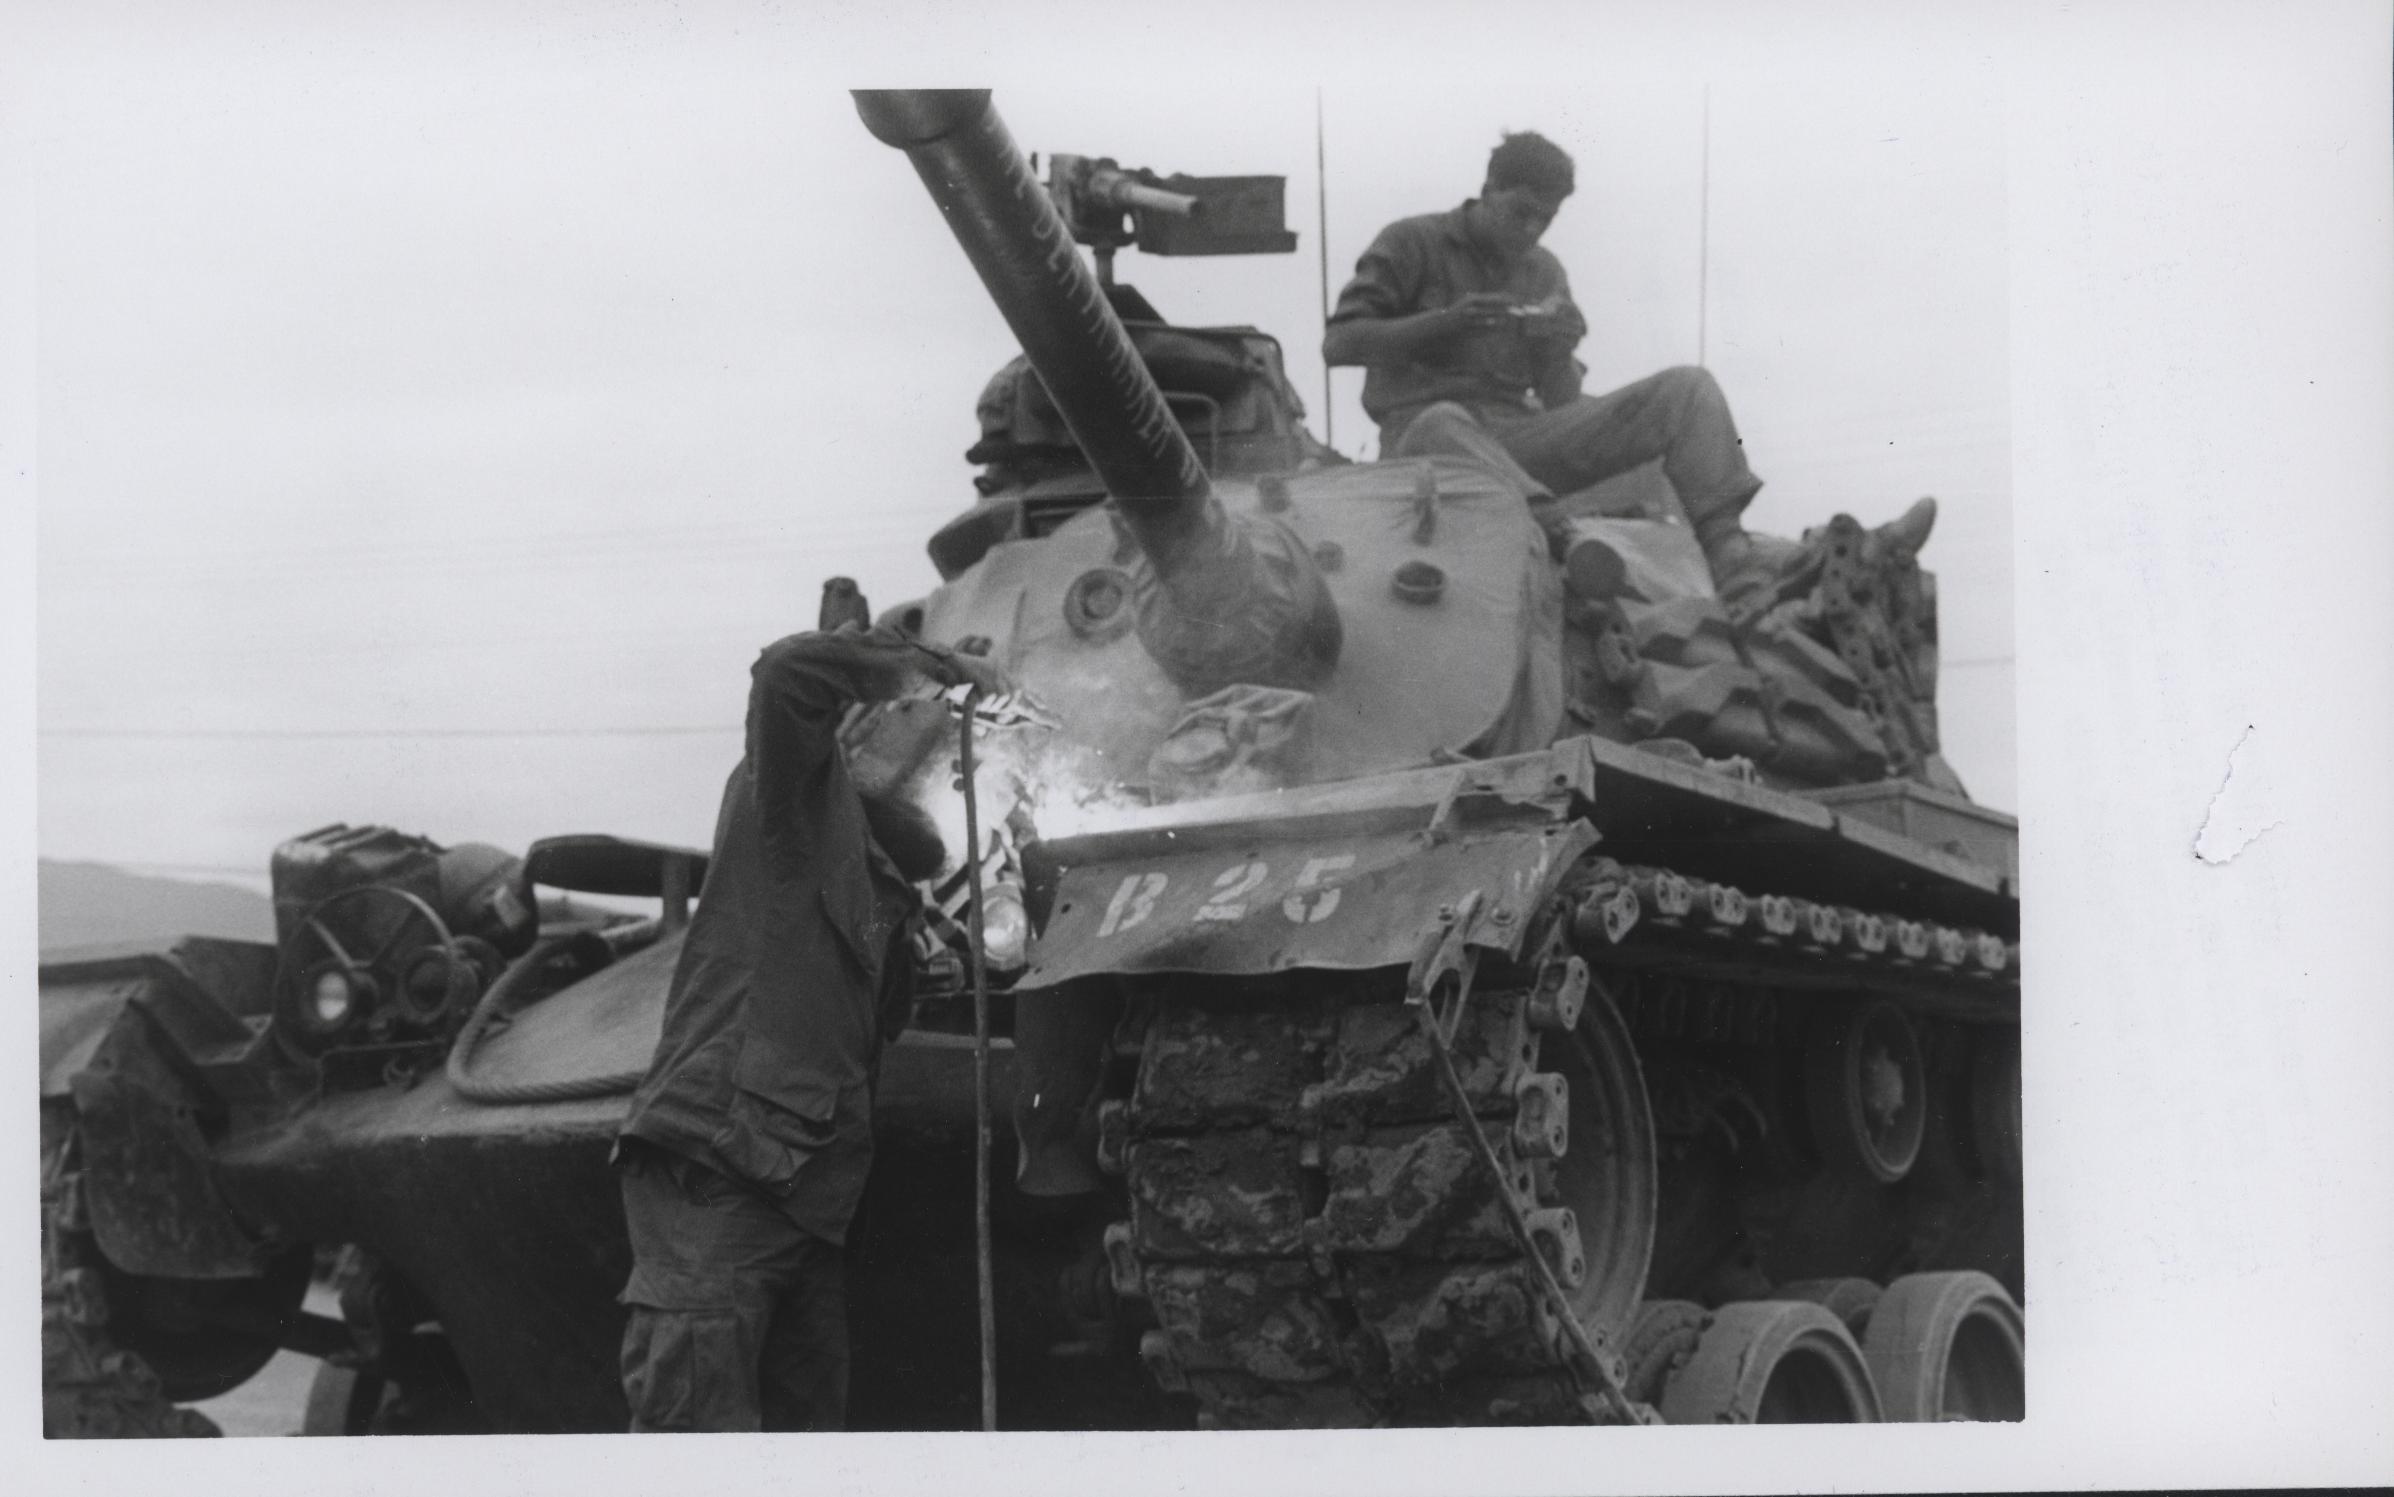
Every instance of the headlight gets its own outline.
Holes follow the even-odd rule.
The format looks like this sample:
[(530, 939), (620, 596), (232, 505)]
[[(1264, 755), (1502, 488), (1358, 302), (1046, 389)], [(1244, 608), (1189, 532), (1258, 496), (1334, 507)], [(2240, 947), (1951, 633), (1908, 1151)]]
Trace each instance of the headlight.
[(1009, 882), (992, 883), (985, 889), (982, 913), (982, 932), (984, 959), (990, 968), (1001, 971), (1017, 970), (1026, 964), (1029, 922), (1019, 889)]
[(327, 970), (317, 975), (313, 992), (313, 1010), (318, 1024), (327, 1029), (336, 1028), (350, 1015), (355, 1003), (354, 990), (346, 974), (337, 970)]
[(329, 1040), (361, 1026), (380, 996), (371, 974), (332, 960), (318, 966), (302, 976), (297, 1002), (288, 1013), (302, 1028), (320, 1040)]

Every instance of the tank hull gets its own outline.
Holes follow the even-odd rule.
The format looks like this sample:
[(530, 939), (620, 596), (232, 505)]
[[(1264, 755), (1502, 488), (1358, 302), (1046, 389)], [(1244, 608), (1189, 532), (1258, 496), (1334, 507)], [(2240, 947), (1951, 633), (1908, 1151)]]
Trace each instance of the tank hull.
[[(1000, 1421), (1008, 1428), (1151, 1428), (1219, 1424), (1542, 1421), (1588, 1417), (1589, 1380), (1549, 1355), (1494, 1196), (1465, 1153), (1418, 1145), (1460, 1116), (1426, 1071), (1419, 1015), (1443, 961), (1475, 979), (1454, 1023), (1512, 1025), (1515, 1038), (1478, 1059), (1474, 1113), (1520, 1148), (1533, 1079), (1558, 1074), (1571, 1118), (1539, 1180), (1598, 1262), (1579, 1311), (1605, 1345), (1628, 1343), (1646, 1303), (1768, 1301), (1792, 1284), (1976, 1271), (2019, 1296), (2015, 898), (2010, 876), (1809, 802), (1600, 743), (1573, 740), (1538, 754), (1141, 812), (1100, 833), (1031, 846), (1025, 858), (1040, 935), (1010, 1000), (1013, 1019), (1076, 1012), (1075, 1032), (1110, 1036), (1102, 1069), (1065, 1087), (1094, 1107), (1108, 1179), (1097, 1193), (1058, 1203), (1014, 1191), (1013, 1099), (1042, 1062), (1001, 1037), (992, 1056)], [(625, 1097), (487, 1105), (462, 1096), (436, 1066), (306, 1076), (253, 1042), (244, 1062), (202, 1052), (217, 1079), (249, 1075), (214, 1142), (158, 1180), (205, 1178), (227, 1221), (260, 1243), (360, 1247), (407, 1285), (456, 1357), (477, 1429), (604, 1432), (626, 1425), (617, 1363), (629, 1253), (609, 1157)], [(855, 1427), (973, 1429), (980, 1418), (972, 1212), (973, 1048), (965, 1036), (916, 1028), (886, 1052), (876, 1090), (876, 1170), (849, 1245)], [(621, 1072), (655, 1041), (678, 942), (671, 935), (526, 1009), (476, 1058), (476, 1068), (538, 1082)], [(95, 1024), (91, 980), (61, 984), (57, 1064), (90, 1100), (93, 1068), (210, 1028), (173, 1016), (200, 1001), (154, 961)], [(1923, 1099), (1898, 1168), (1839, 1132), (1834, 1023), (1891, 1025), (1904, 1046), (1894, 1092)], [(1509, 1283), (1479, 1352), (1419, 1360), (1418, 1304), (1388, 1296), (1428, 1265), (1449, 1299)], [(1534, 1034), (1532, 995), (1576, 963), (1588, 1017)], [(1345, 1327), (1292, 1364), (1287, 1324)]]
[[(472, 1387), (476, 1415), (497, 1432), (609, 1432), (627, 1427), (618, 1361), (624, 1314), (616, 1299), (631, 1265), (610, 1154), (625, 1099), (488, 1107), (465, 1101), (437, 1077), (404, 1092), (386, 1088), (327, 1098), (279, 1124), (237, 1136), (215, 1159), (222, 1186), (241, 1214), (289, 1240), (366, 1246), (430, 1304)], [(916, 1033), (889, 1050), (877, 1088), (876, 1171), (851, 1235), (848, 1291), (854, 1338), (851, 1426), (863, 1430), (978, 1428), (977, 1307), (973, 1292), (971, 1052), (947, 1036)], [(1001, 1350), (1005, 1364), (1029, 1374), (1005, 1383), (1000, 1408), (1009, 1428), (1139, 1428), (1174, 1422), (1153, 1392), (1079, 1358), (1049, 1355), (1074, 1334), (1056, 1310), (1055, 1284), (1072, 1251), (1055, 1226), (1004, 1200), (998, 1227)], [(994, 1095), (1001, 1111), (1011, 1103), (1012, 1048), (1001, 1043), (993, 1058)], [(995, 1165), (1003, 1180), (1012, 1169), (1011, 1148), (1001, 1146)]]

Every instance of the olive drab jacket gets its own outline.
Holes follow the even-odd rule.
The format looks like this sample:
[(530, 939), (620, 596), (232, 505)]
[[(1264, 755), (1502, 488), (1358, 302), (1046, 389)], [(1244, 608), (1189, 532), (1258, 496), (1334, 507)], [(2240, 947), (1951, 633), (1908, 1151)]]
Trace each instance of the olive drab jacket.
[(1559, 380), (1576, 393), (1578, 372), (1563, 370), (1588, 330), (1560, 261), (1542, 246), (1534, 246), (1515, 263), (1499, 263), (1475, 245), (1468, 227), (1468, 202), (1452, 210), (1400, 219), (1384, 228), (1365, 251), (1327, 321), (1332, 324), (1359, 318), (1386, 319), (1442, 308), (1476, 293), (1500, 293), (1553, 310), (1550, 331), (1531, 337), (1520, 322), (1486, 329), (1416, 358), (1372, 365), (1367, 369), (1362, 401), (1367, 413), (1385, 428), (1400, 432), (1422, 408), (1440, 400), (1458, 401), (1483, 419), (1492, 412), (1524, 416), (1537, 409), (1532, 395), (1548, 396)]
[(873, 841), (836, 734), (844, 713), (853, 702), (888, 699), (928, 679), (929, 653), (895, 633), (880, 631), (796, 634), (766, 648), (753, 668), (745, 756), (725, 786), (709, 869), (669, 990), (663, 1032), (648, 1074), (636, 1092), (622, 1132), (764, 1190), (802, 1228), (835, 1243), (842, 1242), (872, 1160), (870, 1086), (882, 1045), (904, 1025), (911, 1000), (911, 965), (903, 940), (919, 897)]

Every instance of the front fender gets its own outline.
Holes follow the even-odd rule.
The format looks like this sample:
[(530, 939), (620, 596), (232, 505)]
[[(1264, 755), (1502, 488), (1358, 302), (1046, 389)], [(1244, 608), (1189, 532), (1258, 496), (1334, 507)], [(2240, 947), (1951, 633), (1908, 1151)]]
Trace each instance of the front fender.
[(1018, 991), (1043, 989), (1094, 976), (1181, 973), (1247, 978), (1297, 968), (1360, 970), (1408, 965), (1442, 911), (1459, 910), (1474, 892), (1480, 900), (1463, 942), (1513, 958), (1564, 874), (1596, 841), (1595, 831), (1570, 811), (1579, 784), (1568, 755), (1538, 755), (1295, 792), (1276, 802), (1256, 796), (1223, 805), (1232, 814), (1206, 819), (1202, 807), (1178, 808), (1168, 823), (1079, 838), (1051, 850), (1060, 868), (1043, 903), (1045, 920)]
[(239, 1016), (251, 995), (224, 991), (227, 984), (262, 986), (272, 949), (225, 942), (186, 942), (172, 954), (144, 953), (50, 964), (42, 970), (42, 1094), (73, 1098), (91, 1228), (110, 1263), (130, 1274), (183, 1279), (247, 1278), (263, 1272), (267, 1254), (228, 1206), (215, 1177), (211, 1136), (221, 1133), (234, 1100), (245, 1100), (263, 1084), (264, 1020)]

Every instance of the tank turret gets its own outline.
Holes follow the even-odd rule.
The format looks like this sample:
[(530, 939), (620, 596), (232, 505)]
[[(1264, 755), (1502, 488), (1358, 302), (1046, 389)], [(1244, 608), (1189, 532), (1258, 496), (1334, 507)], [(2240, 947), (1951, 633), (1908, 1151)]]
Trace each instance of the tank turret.
[(859, 90), (857, 110), (879, 140), (906, 151), (1106, 489), (1121, 532), (1142, 559), (1134, 574), (1139, 639), (1176, 685), (1193, 698), (1238, 683), (1311, 690), (1336, 666), (1342, 638), (1339, 614), (1308, 547), (1285, 525), (1268, 516), (1227, 510), (1052, 201), (1031, 170), (983, 90)]

